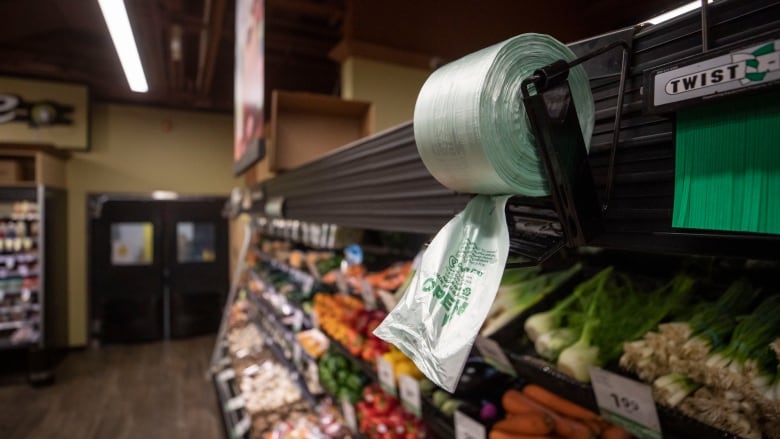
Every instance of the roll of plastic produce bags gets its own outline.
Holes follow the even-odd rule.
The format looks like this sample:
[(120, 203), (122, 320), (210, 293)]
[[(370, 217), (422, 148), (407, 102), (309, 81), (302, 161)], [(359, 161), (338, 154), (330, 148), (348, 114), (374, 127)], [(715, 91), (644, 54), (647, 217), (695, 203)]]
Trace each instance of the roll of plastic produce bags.
[[(571, 60), (576, 57), (569, 48), (548, 35), (528, 33), (518, 36), (468, 55), (442, 67), (431, 74), (419, 93), (414, 113), (415, 139), (423, 162), (434, 177), (445, 186), (461, 192), (488, 194), (520, 194), (528, 196), (543, 196), (549, 193), (543, 168), (521, 98), (520, 86), (522, 81), (532, 75), (535, 70), (560, 59)], [(586, 146), (589, 146), (594, 124), (594, 104), (588, 80), (583, 68), (578, 66), (570, 70), (569, 81)]]

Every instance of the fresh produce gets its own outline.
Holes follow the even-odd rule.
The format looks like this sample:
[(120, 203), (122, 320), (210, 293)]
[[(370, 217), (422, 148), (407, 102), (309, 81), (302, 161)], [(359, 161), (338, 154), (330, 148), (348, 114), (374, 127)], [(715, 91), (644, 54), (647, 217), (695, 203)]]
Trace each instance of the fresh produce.
[(627, 343), (620, 363), (646, 381), (652, 382), (654, 397), (661, 404), (677, 408), (695, 419), (746, 438), (778, 437), (780, 430), (775, 422), (780, 418), (779, 394), (780, 362), (775, 348), (780, 332), (780, 295), (768, 296), (755, 307), (756, 297), (761, 294), (745, 280), (737, 280), (717, 300), (698, 304), (686, 319), (659, 325), (657, 331), (648, 331), (641, 340)]
[(320, 293), (314, 296), (314, 307), (313, 311), (323, 331), (347, 348), (352, 355), (370, 363), (374, 362), (378, 356), (389, 352), (389, 345), (373, 335), (373, 330), (379, 325), (386, 315), (384, 311), (375, 310), (371, 311), (367, 310), (359, 299), (348, 295)]
[(272, 361), (267, 361), (257, 368), (253, 374), (243, 376), (240, 381), (240, 388), (245, 400), (245, 409), (251, 414), (258, 414), (278, 409), (286, 405), (293, 404), (301, 399), (301, 393), (299, 387), (292, 378), (286, 368)]
[(362, 391), (368, 380), (347, 358), (336, 353), (328, 351), (320, 359), (318, 363), (319, 379), (320, 385), (332, 395), (340, 399), (345, 398), (354, 403), (360, 400)]
[(637, 339), (672, 313), (678, 311), (688, 299), (689, 293), (693, 285), (693, 280), (685, 275), (679, 275), (663, 286), (651, 291), (641, 291), (637, 289), (633, 280), (624, 274), (614, 272), (610, 266), (577, 286), (572, 293), (549, 310), (529, 317), (525, 323), (526, 334), (534, 342), (538, 352), (551, 361), (557, 360), (557, 368), (562, 372), (584, 382), (590, 381), (589, 370), (595, 366), (600, 366), (618, 359), (622, 353), (624, 342)]
[(227, 336), (228, 351), (234, 356), (245, 356), (251, 353), (258, 352), (263, 350), (264, 338), (255, 325), (249, 324), (231, 329)]
[(631, 437), (625, 431), (615, 426), (611, 426), (596, 414), (587, 410), (536, 385), (528, 385), (521, 391), (512, 389), (507, 391), (502, 398), (502, 405), (507, 414), (505, 419), (494, 424), (490, 434), (490, 438), (554, 437), (568, 439), (586, 439), (600, 437)]
[(365, 279), (372, 288), (386, 290), (384, 291), (393, 292), (399, 288), (406, 280), (409, 277), (412, 265), (411, 261), (394, 264), (384, 270), (366, 275)]
[(363, 389), (362, 400), (355, 405), (360, 431), (372, 439), (412, 439), (429, 437), (426, 427), (420, 419), (404, 411), (402, 406), (397, 399), (384, 393), (377, 384), (373, 384)]
[(521, 313), (537, 303), (581, 270), (581, 264), (575, 264), (569, 270), (540, 274), (538, 267), (526, 268), (508, 269), (504, 272), (499, 289), (487, 318), (481, 329), (481, 335), (490, 336), (503, 327)]
[(389, 345), (389, 351), (381, 356), (382, 358), (389, 363), (390, 363), (393, 369), (396, 381), (400, 375), (404, 374), (418, 380), (422, 379), (424, 376), (414, 364), (411, 359), (407, 357), (393, 345)]

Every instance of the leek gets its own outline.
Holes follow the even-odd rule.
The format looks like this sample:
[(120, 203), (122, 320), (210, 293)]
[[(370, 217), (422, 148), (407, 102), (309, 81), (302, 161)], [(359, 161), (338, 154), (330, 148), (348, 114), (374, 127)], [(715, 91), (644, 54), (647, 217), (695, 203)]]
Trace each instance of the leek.
[(581, 264), (575, 264), (567, 270), (540, 274), (537, 269), (522, 268), (518, 269), (510, 269), (505, 271), (497, 294), (486, 321), (481, 330), (482, 336), (489, 336), (493, 334), (523, 312), (540, 301), (581, 270)]

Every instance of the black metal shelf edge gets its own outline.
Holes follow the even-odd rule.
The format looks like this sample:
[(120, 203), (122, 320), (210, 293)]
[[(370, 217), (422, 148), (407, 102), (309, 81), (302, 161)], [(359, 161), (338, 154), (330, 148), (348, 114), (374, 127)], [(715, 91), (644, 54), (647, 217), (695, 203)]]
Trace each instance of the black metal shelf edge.
[[(599, 412), (592, 388), (589, 384), (580, 382), (560, 372), (554, 367), (542, 359), (528, 355), (522, 355), (510, 352), (509, 356), (519, 376), (531, 383), (538, 385), (573, 402), (594, 412)], [(678, 411), (660, 405), (656, 405), (660, 422), (665, 439), (706, 438), (717, 438), (740, 439), (740, 437), (710, 426), (687, 416)]]
[(239, 393), (230, 384), (233, 379), (223, 381), (218, 378), (218, 374), (213, 374), (211, 380), (217, 394), (217, 398), (218, 408), (222, 419), (225, 432), (225, 437), (229, 439), (248, 438), (249, 434), (248, 432), (240, 436), (235, 436), (235, 427), (244, 417), (249, 416), (243, 409), (239, 410), (230, 411), (226, 409), (227, 401)]

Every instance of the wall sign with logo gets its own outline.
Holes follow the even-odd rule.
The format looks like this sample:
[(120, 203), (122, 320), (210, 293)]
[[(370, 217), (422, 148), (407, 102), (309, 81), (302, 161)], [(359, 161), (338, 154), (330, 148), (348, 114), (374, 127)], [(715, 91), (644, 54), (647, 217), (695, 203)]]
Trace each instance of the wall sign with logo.
[(754, 45), (713, 51), (690, 60), (686, 63), (665, 68), (647, 73), (645, 77), (645, 89), (649, 91), (648, 107), (649, 111), (664, 111), (700, 101), (780, 84), (780, 40), (762, 42)]
[(35, 144), (50, 144), (60, 149), (80, 151), (89, 150), (89, 92), (86, 85), (69, 83), (32, 80), (8, 77), (0, 77), (0, 138), (4, 143)]

